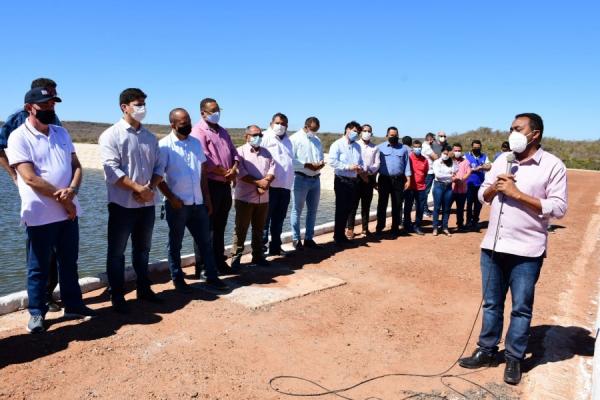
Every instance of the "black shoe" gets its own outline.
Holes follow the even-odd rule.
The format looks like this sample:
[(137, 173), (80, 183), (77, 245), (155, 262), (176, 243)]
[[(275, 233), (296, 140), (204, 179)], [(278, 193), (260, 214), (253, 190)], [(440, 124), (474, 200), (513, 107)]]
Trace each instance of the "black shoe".
[(506, 359), (506, 364), (504, 374), (504, 380), (507, 384), (516, 385), (520, 382), (522, 373), (521, 375), (520, 361), (510, 359)]
[(121, 297), (112, 297), (111, 301), (112, 303), (112, 308), (114, 312), (121, 314), (128, 314), (130, 311), (128, 306), (124, 297), (120, 296)]
[(281, 247), (277, 249), (270, 249), (267, 255), (270, 256), (276, 256), (287, 257), (291, 254), (284, 250)]
[(343, 238), (337, 239), (334, 240), (334, 241), (336, 245), (342, 247), (346, 247), (354, 243), (350, 240), (344, 237)]
[(423, 237), (424, 233), (420, 228), (416, 228), (412, 231), (416, 234)]
[(298, 251), (303, 249), (304, 245), (303, 247), (302, 241), (298, 240), (294, 240), (292, 244), (293, 244), (294, 249)]
[(201, 266), (195, 266), (195, 270), (194, 277), (196, 279), (206, 279), (204, 265), (199, 265)]
[(79, 319), (87, 321), (98, 316), (96, 311), (86, 306), (83, 306), (79, 308), (72, 309), (65, 307), (63, 316), (68, 319)]
[(308, 248), (317, 249), (321, 248), (322, 247), (318, 244), (312, 239), (305, 239), (304, 243), (304, 247)]
[(174, 280), (173, 283), (176, 292), (183, 294), (189, 294), (194, 292), (193, 288), (183, 279), (179, 280)]
[(164, 302), (164, 300), (157, 296), (152, 290), (149, 286), (148, 287), (140, 288), (137, 289), (137, 299), (139, 300), (143, 300), (152, 303), (159, 304)]
[(263, 257), (262, 258), (256, 259), (253, 258), (251, 262), (251, 264), (261, 267), (268, 267), (272, 264), (270, 262)]
[(461, 358), (458, 363), (461, 367), (471, 369), (475, 369), (484, 367), (488, 367), (497, 366), (496, 354), (489, 354), (484, 352), (479, 348), (474, 351), (470, 357)]
[(229, 289), (228, 285), (222, 280), (219, 278), (216, 278), (212, 279), (208, 279), (206, 280), (206, 284), (217, 290), (225, 290)]
[(220, 276), (221, 275), (230, 275), (234, 273), (234, 269), (236, 269), (234, 266), (233, 261), (233, 259), (230, 267), (226, 262), (223, 261), (217, 268)]
[(221, 268), (219, 269), (220, 275), (229, 275), (233, 273), (235, 271), (239, 271), (241, 264), (241, 259), (242, 255), (240, 254), (238, 255), (234, 255), (231, 260), (231, 267), (228, 267), (228, 271), (227, 273), (223, 273), (221, 272)]
[(57, 312), (61, 310), (61, 306), (52, 298), (48, 298), (46, 305), (47, 305), (49, 313), (50, 312)]

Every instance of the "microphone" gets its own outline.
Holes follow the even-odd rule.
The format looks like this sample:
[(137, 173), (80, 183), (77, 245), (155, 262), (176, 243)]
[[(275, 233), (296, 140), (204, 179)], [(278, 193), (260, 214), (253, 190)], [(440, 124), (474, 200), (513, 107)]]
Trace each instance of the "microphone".
[(516, 157), (514, 153), (512, 152), (508, 153), (506, 159), (507, 163), (506, 170), (506, 174), (509, 174), (511, 169), (512, 164), (515, 162)]

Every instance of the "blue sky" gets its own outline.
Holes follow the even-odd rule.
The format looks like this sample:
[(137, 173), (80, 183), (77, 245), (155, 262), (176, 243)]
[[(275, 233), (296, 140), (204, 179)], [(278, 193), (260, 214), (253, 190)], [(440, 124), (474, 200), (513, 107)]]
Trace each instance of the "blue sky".
[(352, 119), (373, 124), (376, 135), (383, 135), (387, 126), (396, 125), (402, 134), (420, 136), (429, 131), (460, 132), (481, 126), (506, 130), (517, 112), (537, 112), (545, 119), (546, 135), (568, 139), (599, 139), (600, 47), (599, 1), (537, 2), (513, 1), (492, 2), (312, 1), (206, 1), (137, 2), (107, 1), (90, 2), (58, 1), (4, 2), (0, 30), (3, 46), (0, 110), (3, 119), (21, 105), (31, 79), (44, 75), (57, 81), (63, 102), (56, 108), (61, 119), (112, 122), (119, 118), (118, 93), (126, 87), (141, 87), (148, 95), (148, 123), (166, 123), (169, 109), (180, 106), (189, 109), (195, 122), (199, 117), (199, 101), (204, 97), (215, 97), (223, 108), (222, 123), (227, 127), (241, 127), (253, 123), (266, 127), (273, 113), (280, 111), (289, 115), (291, 128), (300, 128), (307, 115), (319, 116), (323, 131), (341, 131), (345, 123)]

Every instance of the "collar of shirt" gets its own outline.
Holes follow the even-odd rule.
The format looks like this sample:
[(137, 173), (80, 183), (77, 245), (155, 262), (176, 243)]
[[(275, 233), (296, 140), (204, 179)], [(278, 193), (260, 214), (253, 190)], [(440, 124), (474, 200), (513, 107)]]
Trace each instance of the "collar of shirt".
[(140, 123), (140, 127), (137, 130), (124, 119), (122, 117), (117, 123), (118, 126), (123, 129), (136, 134), (139, 134), (146, 130), (144, 126)]
[(543, 152), (542, 148), (540, 147), (532, 156), (526, 159), (520, 161), (518, 160), (514, 160), (520, 165), (525, 165), (533, 163), (540, 164), (542, 158)]
[(48, 134), (44, 134), (44, 133), (37, 130), (31, 123), (28, 118), (24, 121), (27, 131), (35, 136), (43, 136), (49, 138), (53, 133), (53, 131), (50, 125), (48, 127)]

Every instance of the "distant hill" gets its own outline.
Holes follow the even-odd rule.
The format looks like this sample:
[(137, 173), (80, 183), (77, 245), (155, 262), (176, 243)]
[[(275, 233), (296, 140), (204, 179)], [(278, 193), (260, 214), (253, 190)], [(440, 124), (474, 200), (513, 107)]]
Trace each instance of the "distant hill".
[[(553, 153), (562, 159), (569, 168), (600, 170), (600, 140), (590, 141), (576, 141), (551, 138), (544, 138), (542, 143), (545, 149)], [(459, 134), (449, 135), (448, 140), (449, 145), (457, 142), (461, 143), (465, 149), (469, 151), (471, 140), (480, 139), (483, 143), (483, 149), (491, 159), (500, 148), (502, 142), (507, 140), (508, 132), (484, 127)], [(68, 129), (74, 142), (97, 143), (98, 137), (110, 124), (104, 123), (77, 121), (63, 121), (64, 126)], [(340, 133), (320, 133), (319, 136), (326, 152), (333, 141), (340, 137)], [(145, 126), (159, 137), (163, 137), (171, 130), (168, 125), (146, 124)], [(244, 128), (227, 128), (235, 144), (240, 146), (244, 141), (243, 134)], [(373, 141), (379, 143), (386, 139), (377, 137)]]

